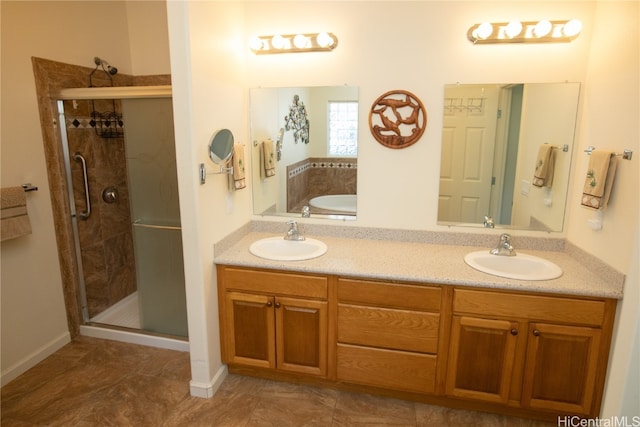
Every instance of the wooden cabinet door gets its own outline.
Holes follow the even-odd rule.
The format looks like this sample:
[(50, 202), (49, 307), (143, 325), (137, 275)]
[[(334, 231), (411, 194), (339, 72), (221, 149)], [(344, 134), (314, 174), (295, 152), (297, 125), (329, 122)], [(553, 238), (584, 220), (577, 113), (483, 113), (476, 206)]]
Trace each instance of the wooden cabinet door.
[(446, 380), (446, 391), (448, 395), (493, 402), (500, 402), (504, 403), (508, 400), (520, 324), (514, 321), (485, 319), (472, 317), (453, 316), (450, 346)]
[(242, 364), (252, 366), (274, 368), (276, 363), (275, 352), (274, 297), (233, 292), (226, 292), (226, 321), (224, 327), (223, 336), (225, 340), (226, 355), (225, 362)]
[(601, 330), (595, 328), (557, 325), (540, 323), (530, 323), (523, 384), (522, 403), (524, 407), (549, 409), (574, 414), (591, 414), (591, 405), (594, 394), (598, 357), (600, 350)]
[(278, 369), (315, 375), (326, 376), (327, 370), (327, 302), (281, 297), (275, 297), (276, 330), (276, 343), (277, 365)]

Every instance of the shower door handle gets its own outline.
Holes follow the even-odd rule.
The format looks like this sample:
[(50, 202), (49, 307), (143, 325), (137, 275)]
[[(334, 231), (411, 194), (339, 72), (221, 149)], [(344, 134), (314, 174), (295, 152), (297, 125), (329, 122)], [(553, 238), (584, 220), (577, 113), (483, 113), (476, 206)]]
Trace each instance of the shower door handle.
[(86, 203), (86, 210), (78, 214), (81, 219), (87, 220), (91, 214), (91, 206), (89, 192), (89, 188), (87, 170), (86, 161), (84, 157), (80, 153), (76, 152), (73, 157), (73, 159), (82, 163), (82, 167), (84, 186), (85, 197)]

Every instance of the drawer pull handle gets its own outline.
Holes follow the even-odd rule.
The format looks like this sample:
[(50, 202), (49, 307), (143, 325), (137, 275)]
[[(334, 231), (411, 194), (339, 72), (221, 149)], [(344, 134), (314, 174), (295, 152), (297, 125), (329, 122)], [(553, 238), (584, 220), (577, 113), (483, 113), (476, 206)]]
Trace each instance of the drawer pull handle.
[(273, 305), (273, 303), (270, 299), (266, 304), (267, 307), (272, 307)]
[(280, 302), (276, 302), (275, 305), (276, 308), (280, 308), (281, 307), (281, 303)]
[(537, 337), (538, 336), (540, 335), (540, 331), (536, 329), (534, 330), (533, 331), (533, 335)]
[(518, 335), (518, 330), (514, 328), (512, 330), (511, 328), (511, 332), (510, 330), (511, 335), (516, 336)]

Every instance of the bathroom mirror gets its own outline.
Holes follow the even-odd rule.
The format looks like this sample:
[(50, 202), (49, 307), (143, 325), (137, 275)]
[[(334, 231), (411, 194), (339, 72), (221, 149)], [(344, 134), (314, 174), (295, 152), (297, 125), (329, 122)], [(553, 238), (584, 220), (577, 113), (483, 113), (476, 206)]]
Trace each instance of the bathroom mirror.
[(232, 132), (228, 129), (222, 129), (218, 131), (211, 137), (209, 145), (209, 155), (212, 161), (217, 164), (222, 164), (226, 163), (233, 153), (234, 139)]
[[(254, 215), (299, 216), (308, 211), (312, 217), (335, 219), (355, 219), (357, 198), (358, 87), (344, 86), (256, 88), (250, 90), (250, 109), (251, 146)], [(308, 143), (296, 140), (293, 127), (287, 131), (286, 118), (290, 116), (291, 108), (296, 102), (304, 105), (309, 123)]]
[[(486, 226), (562, 232), (565, 213), (580, 87), (579, 83), (516, 83), (512, 84), (457, 84), (445, 86), (438, 216), (438, 224)], [(538, 187), (532, 184), (539, 149), (542, 144), (552, 145), (555, 158), (554, 175), (551, 187)]]

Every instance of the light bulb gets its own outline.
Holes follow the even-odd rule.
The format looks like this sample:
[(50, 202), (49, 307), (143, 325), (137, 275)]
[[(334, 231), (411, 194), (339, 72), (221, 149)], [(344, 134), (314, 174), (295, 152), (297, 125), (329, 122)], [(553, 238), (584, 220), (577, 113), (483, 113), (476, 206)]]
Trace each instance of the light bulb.
[(536, 37), (540, 38), (546, 36), (550, 33), (552, 29), (552, 25), (550, 21), (546, 20), (542, 20), (537, 23), (534, 28), (533, 32), (535, 36)]
[(483, 39), (483, 40), (489, 37), (493, 32), (493, 25), (487, 22), (485, 22), (481, 24), (473, 31), (472, 36), (477, 39)]
[(513, 38), (520, 34), (522, 30), (522, 26), (521, 22), (517, 21), (513, 21), (509, 22), (505, 29), (505, 34), (506, 34), (508, 38)]
[(581, 32), (582, 28), (582, 22), (576, 19), (573, 19), (569, 21), (563, 26), (562, 33), (567, 37), (573, 37), (577, 35)]
[(271, 42), (273, 48), (278, 49), (282, 49), (286, 47), (286, 42), (284, 38), (280, 35), (276, 35), (272, 37)]
[(301, 49), (309, 47), (310, 42), (308, 38), (301, 34), (299, 34), (294, 37), (293, 42), (294, 46), (299, 49)]
[(316, 40), (318, 45), (321, 47), (325, 48), (330, 46), (334, 44), (334, 40), (333, 39), (328, 33), (324, 32), (318, 34)]
[(258, 37), (252, 37), (249, 42), (249, 46), (253, 51), (257, 51), (262, 50), (263, 46), (263, 44), (262, 40)]

